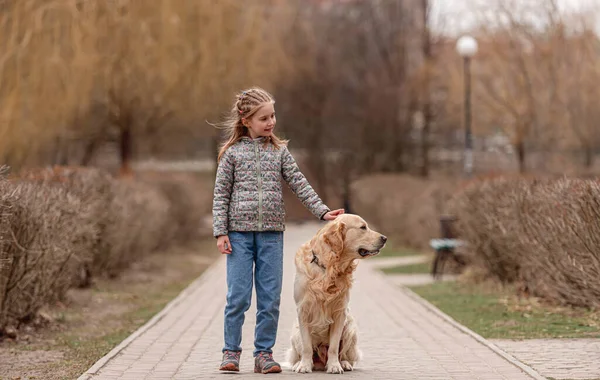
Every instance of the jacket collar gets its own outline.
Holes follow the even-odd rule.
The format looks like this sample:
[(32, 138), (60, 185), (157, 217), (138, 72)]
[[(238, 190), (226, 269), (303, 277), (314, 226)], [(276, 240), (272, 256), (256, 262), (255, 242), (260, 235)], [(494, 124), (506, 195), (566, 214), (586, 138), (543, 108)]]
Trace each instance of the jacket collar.
[(253, 139), (249, 136), (243, 136), (240, 141), (253, 143), (254, 142), (264, 142), (266, 141), (266, 137), (262, 136), (255, 139)]

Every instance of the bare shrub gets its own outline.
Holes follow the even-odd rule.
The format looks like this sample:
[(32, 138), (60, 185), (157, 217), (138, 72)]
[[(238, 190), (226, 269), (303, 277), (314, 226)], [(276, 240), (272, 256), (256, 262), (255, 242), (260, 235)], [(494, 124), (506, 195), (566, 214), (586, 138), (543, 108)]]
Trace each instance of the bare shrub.
[(168, 220), (169, 202), (160, 191), (146, 184), (130, 179), (122, 179), (115, 182), (114, 193), (108, 208), (107, 224), (102, 237), (102, 242), (104, 247), (94, 259), (94, 271), (112, 276), (116, 276), (133, 262), (145, 255), (154, 251), (159, 247), (163, 237), (162, 232)]
[(205, 204), (209, 201), (206, 192), (201, 189), (202, 183), (192, 175), (167, 173), (145, 173), (139, 180), (131, 178), (116, 179), (106, 171), (94, 168), (64, 167), (55, 166), (50, 168), (28, 170), (20, 174), (19, 179), (61, 188), (79, 198), (85, 213), (91, 216), (88, 222), (94, 229), (85, 237), (92, 248), (81, 254), (82, 269), (77, 273), (76, 284), (88, 284), (91, 273), (114, 276), (133, 262), (148, 253), (160, 249), (166, 249), (174, 244), (186, 243), (200, 236), (200, 221), (207, 211)]
[(468, 249), (476, 265), (485, 270), (488, 275), (506, 283), (519, 283), (521, 289), (528, 293), (558, 302), (572, 305), (597, 307), (600, 303), (600, 223), (600, 185), (597, 181), (563, 178), (538, 180), (516, 179), (498, 179), (473, 184), (453, 199), (452, 207), (459, 217), (459, 228), (461, 236), (470, 243)]
[(81, 254), (86, 255), (90, 248), (88, 236), (93, 230), (87, 221), (91, 217), (82, 206), (81, 200), (61, 187), (49, 186), (36, 182), (3, 181), (0, 185), (0, 193), (8, 195), (9, 207), (3, 232), (2, 256), (3, 260), (0, 314), (0, 328), (9, 323), (18, 323), (30, 319), (43, 304), (60, 299), (73, 282), (74, 273), (81, 267)]
[(133, 263), (151, 252), (199, 238), (200, 221), (206, 210), (207, 193), (202, 191), (199, 180), (192, 176), (180, 175), (169, 175), (143, 180), (128, 178), (116, 179), (103, 170), (72, 167), (54, 167), (28, 170), (10, 178), (0, 177), (0, 332), (6, 327), (30, 320), (41, 306), (61, 298), (69, 287), (90, 283), (90, 274), (116, 276)]
[(74, 280), (76, 286), (89, 286), (91, 281), (91, 266), (95, 256), (100, 255), (105, 246), (101, 239), (108, 222), (108, 207), (114, 194), (114, 178), (107, 172), (101, 169), (94, 168), (68, 167), (55, 166), (51, 168), (39, 168), (26, 170), (19, 174), (18, 178), (22, 181), (36, 181), (49, 186), (58, 186), (69, 192), (80, 199), (82, 212), (90, 217), (86, 222), (89, 228), (88, 233), (80, 238), (86, 240), (85, 246), (87, 250), (79, 253), (81, 263), (81, 267)]
[(168, 220), (165, 224), (163, 228), (164, 243), (170, 244), (174, 242), (180, 244), (184, 244), (189, 242), (202, 236), (201, 223), (203, 217), (211, 212), (210, 206), (212, 205), (212, 191), (203, 187), (207, 186), (196, 175), (181, 173), (169, 173), (147, 172), (139, 177), (145, 183), (156, 188), (169, 202)]
[(600, 226), (598, 221), (600, 214), (600, 185), (597, 181), (574, 179), (564, 179), (540, 184), (532, 184), (527, 190), (527, 209), (522, 210), (520, 223), (524, 232), (521, 239), (528, 252), (526, 263), (523, 268), (523, 277), (530, 292), (543, 297), (578, 306), (590, 306), (597, 307), (600, 303)]
[(457, 229), (462, 239), (466, 240), (469, 245), (468, 251), (477, 264), (487, 269), (489, 273), (495, 275), (500, 281), (511, 282), (517, 280), (519, 273), (521, 260), (518, 256), (522, 254), (515, 238), (520, 228), (518, 220), (518, 207), (523, 183), (517, 179), (499, 179), (470, 185), (458, 196), (453, 200), (452, 212), (457, 218)]

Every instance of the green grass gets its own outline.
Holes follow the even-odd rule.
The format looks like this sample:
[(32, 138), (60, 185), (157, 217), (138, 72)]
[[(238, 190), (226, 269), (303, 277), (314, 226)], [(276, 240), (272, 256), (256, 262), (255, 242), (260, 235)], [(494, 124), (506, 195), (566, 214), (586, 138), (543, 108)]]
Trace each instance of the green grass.
[(486, 338), (493, 339), (571, 338), (600, 338), (600, 315), (591, 311), (580, 309), (553, 307), (541, 304), (532, 300), (520, 300), (513, 296), (514, 292), (509, 289), (503, 290), (489, 287), (468, 285), (457, 283), (436, 283), (428, 285), (413, 287), (413, 291), (430, 302), (460, 323)]
[[(122, 323), (120, 328), (114, 329), (108, 328), (105, 334), (97, 336), (83, 338), (76, 332), (70, 332), (59, 334), (52, 343), (45, 348), (49, 350), (61, 348), (65, 355), (63, 360), (51, 364), (45, 369), (49, 370), (53, 367), (60, 368), (64, 375), (55, 378), (75, 378), (94, 364), (97, 360), (105, 355), (112, 349), (134, 332), (138, 328), (149, 320), (157, 313), (165, 307), (167, 303), (189, 284), (190, 279), (169, 283), (163, 288), (140, 295), (133, 300), (136, 306), (130, 311), (119, 316)], [(113, 299), (123, 298), (123, 294), (111, 294)], [(95, 292), (103, 292), (100, 288)]]
[(386, 268), (382, 269), (383, 273), (388, 274), (426, 274), (430, 273), (431, 269), (431, 264), (428, 260), (427, 262), (407, 265), (398, 266)]

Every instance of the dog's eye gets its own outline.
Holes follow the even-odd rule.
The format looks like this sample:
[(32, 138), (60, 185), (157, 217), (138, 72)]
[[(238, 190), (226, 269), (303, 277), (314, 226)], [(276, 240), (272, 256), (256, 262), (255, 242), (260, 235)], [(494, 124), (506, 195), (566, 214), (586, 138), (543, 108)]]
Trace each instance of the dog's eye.
[(365, 230), (367, 230), (367, 227), (363, 225), (363, 226), (360, 227), (360, 229)]

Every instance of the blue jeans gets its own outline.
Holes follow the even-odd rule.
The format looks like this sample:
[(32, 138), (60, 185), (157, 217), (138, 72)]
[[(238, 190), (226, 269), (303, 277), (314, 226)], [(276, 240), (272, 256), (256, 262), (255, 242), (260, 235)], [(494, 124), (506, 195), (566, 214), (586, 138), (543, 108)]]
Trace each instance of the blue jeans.
[(283, 266), (283, 232), (275, 231), (264, 232), (229, 232), (232, 253), (227, 256), (227, 302), (224, 314), (224, 334), (225, 346), (222, 350), (241, 351), (242, 329), (245, 317), (245, 313), (251, 305), (253, 282), (256, 287), (257, 303), (257, 309), (254, 347), (254, 357), (260, 352), (271, 353), (276, 340), (282, 284)]

